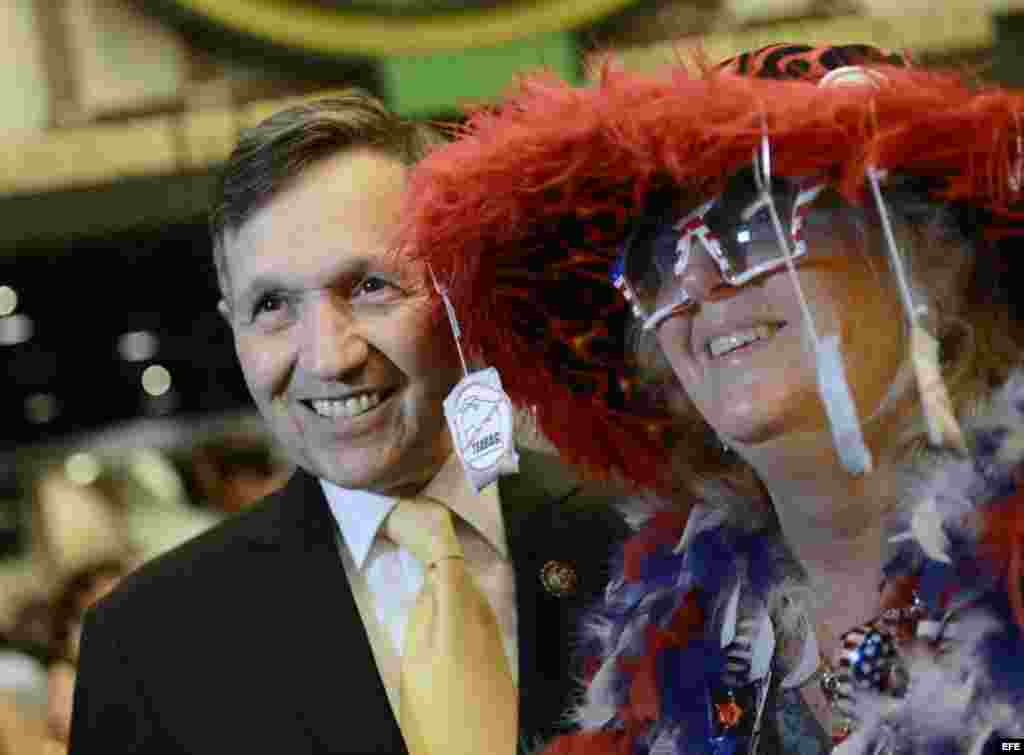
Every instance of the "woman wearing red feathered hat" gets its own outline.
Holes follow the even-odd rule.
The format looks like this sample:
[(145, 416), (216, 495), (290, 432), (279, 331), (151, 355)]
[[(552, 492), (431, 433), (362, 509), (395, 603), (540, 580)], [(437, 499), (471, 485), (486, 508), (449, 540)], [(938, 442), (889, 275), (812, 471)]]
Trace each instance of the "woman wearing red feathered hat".
[(958, 75), (907, 67), (901, 57), (863, 46), (817, 48), (778, 45), (691, 73), (680, 69), (658, 79), (607, 70), (593, 87), (574, 88), (543, 74), (528, 79), (502, 107), (474, 113), (458, 139), (423, 162), (411, 185), (408, 239), (446, 289), (470, 352), (498, 370), (513, 401), (533, 411), (540, 428), (564, 455), (588, 470), (659, 490), (678, 503), (654, 514), (622, 550), (605, 604), (596, 608), (583, 632), (589, 661), (586, 698), (575, 713), (581, 731), (549, 744), (551, 754), (979, 752), (995, 736), (1024, 736), (1024, 493), (1024, 381), (1013, 374), (1021, 359), (1021, 325), (1012, 317), (1006, 264), (1023, 217), (1015, 212), (1024, 186), (1024, 93), (977, 85)]

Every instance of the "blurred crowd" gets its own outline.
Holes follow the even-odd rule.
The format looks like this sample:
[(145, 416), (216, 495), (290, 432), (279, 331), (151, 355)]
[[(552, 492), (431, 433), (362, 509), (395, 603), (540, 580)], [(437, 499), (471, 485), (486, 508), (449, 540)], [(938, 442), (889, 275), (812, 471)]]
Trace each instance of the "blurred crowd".
[(230, 435), (201, 443), (180, 452), (137, 450), (108, 454), (75, 453), (41, 463), (22, 487), (21, 501), (0, 501), (9, 510), (18, 510), (18, 547), (0, 559), (0, 755), (29, 755), (66, 752), (81, 624), (86, 608), (105, 595), (135, 567), (186, 540), (281, 485), (292, 472), (261, 436)]

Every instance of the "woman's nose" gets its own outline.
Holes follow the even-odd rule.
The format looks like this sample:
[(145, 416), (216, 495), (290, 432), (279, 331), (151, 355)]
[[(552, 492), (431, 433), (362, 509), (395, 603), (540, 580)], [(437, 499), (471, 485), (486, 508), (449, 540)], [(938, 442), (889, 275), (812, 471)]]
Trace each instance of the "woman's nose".
[(677, 279), (678, 285), (682, 287), (694, 301), (703, 301), (714, 297), (717, 292), (727, 285), (716, 262), (704, 243), (696, 243), (691, 250), (686, 263)]

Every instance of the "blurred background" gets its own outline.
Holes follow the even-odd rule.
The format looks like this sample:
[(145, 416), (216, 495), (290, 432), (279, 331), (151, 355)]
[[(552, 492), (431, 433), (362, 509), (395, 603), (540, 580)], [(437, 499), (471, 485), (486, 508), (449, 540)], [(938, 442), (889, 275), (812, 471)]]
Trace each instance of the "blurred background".
[(773, 42), (859, 41), (910, 52), (916, 59), (968, 66), (988, 79), (1017, 85), (1024, 81), (1024, 0), (0, 0), (0, 394), (0, 755), (63, 750), (81, 614), (131, 568), (201, 531), (283, 483), (292, 471), (268, 438), (247, 397), (227, 327), (215, 310), (217, 294), (205, 217), (216, 172), (242, 129), (294, 101), (354, 84), (370, 90), (408, 118), (455, 120), (462, 105), (496, 98), (521, 71), (547, 66), (576, 81), (585, 81), (595, 56), (614, 51), (621, 66), (651, 70), (699, 41), (712, 59)]

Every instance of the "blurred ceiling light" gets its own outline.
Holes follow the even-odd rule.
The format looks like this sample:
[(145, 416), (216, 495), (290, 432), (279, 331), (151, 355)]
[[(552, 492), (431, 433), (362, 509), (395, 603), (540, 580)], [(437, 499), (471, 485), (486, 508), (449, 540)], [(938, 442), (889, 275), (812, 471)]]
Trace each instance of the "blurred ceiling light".
[(25, 402), (25, 413), (28, 421), (34, 424), (44, 424), (49, 422), (56, 418), (60, 411), (59, 403), (54, 395), (47, 393), (38, 393), (28, 397)]
[(151, 365), (145, 369), (142, 375), (142, 385), (145, 392), (151, 396), (157, 397), (162, 395), (170, 389), (172, 381), (170, 372), (164, 367), (160, 365)]
[(18, 303), (18, 297), (16, 291), (10, 287), (5, 285), (0, 287), (0, 316), (6, 316), (11, 314), (16, 310)]
[(91, 454), (83, 452), (77, 452), (69, 456), (65, 462), (65, 473), (69, 480), (77, 485), (84, 486), (90, 485), (97, 480), (101, 472), (101, 466), (96, 457)]
[(30, 340), (34, 331), (34, 325), (32, 320), (27, 315), (21, 314), (17, 314), (4, 317), (0, 317), (0, 345), (16, 345)]
[(122, 334), (118, 340), (118, 350), (120, 355), (125, 361), (136, 362), (145, 361), (154, 357), (159, 347), (159, 341), (155, 334), (149, 331), (135, 331)]

